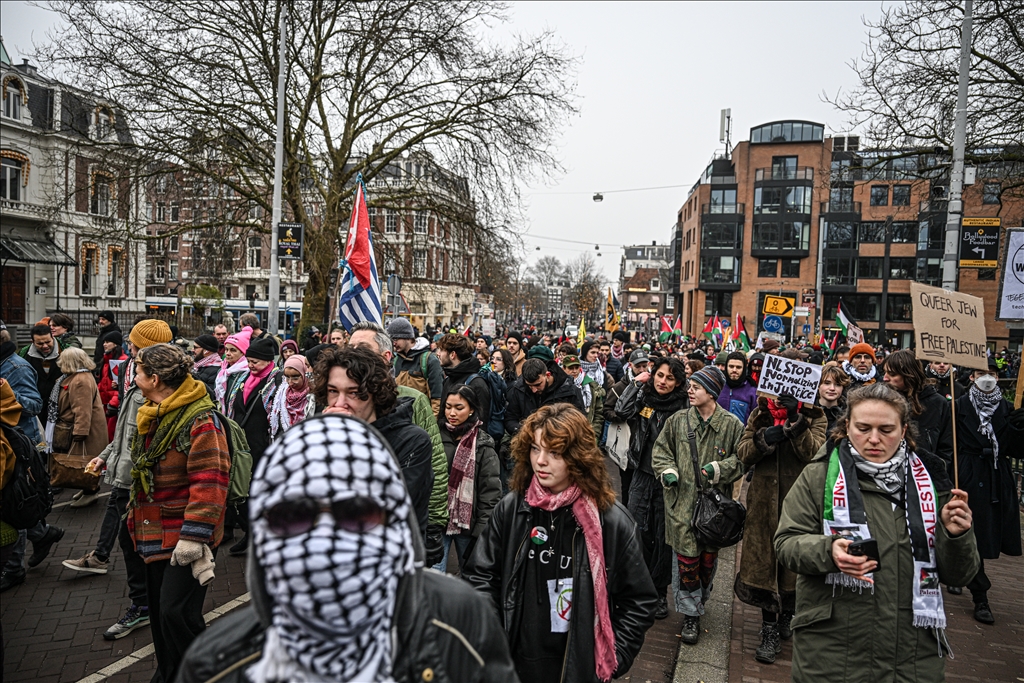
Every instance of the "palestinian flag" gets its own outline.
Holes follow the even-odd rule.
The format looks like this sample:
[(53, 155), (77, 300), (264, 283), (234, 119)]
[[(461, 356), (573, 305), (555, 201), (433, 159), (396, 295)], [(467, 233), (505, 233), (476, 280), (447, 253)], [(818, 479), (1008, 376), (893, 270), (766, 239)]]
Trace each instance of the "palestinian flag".
[(720, 320), (716, 312), (714, 319), (713, 335), (715, 343), (718, 348), (721, 348), (723, 344), (723, 339), (724, 335)]
[(659, 333), (659, 342), (665, 342), (673, 335), (673, 331), (669, 316), (661, 316), (660, 319), (661, 325)]
[(750, 351), (750, 343), (744, 327), (742, 317), (737, 315), (734, 320), (733, 333), (733, 337), (738, 349), (746, 353)]
[(839, 327), (844, 337), (849, 335), (849, 329), (851, 325), (856, 325), (856, 321), (849, 317), (843, 309), (841, 299), (837, 306), (837, 310), (835, 322), (836, 326)]
[(681, 322), (681, 315), (677, 315), (675, 322), (672, 329), (672, 336), (682, 336), (683, 332)]
[(714, 316), (710, 318), (702, 330), (702, 334), (710, 341), (713, 341), (716, 327), (718, 327), (720, 332), (720, 326), (718, 320), (717, 311)]

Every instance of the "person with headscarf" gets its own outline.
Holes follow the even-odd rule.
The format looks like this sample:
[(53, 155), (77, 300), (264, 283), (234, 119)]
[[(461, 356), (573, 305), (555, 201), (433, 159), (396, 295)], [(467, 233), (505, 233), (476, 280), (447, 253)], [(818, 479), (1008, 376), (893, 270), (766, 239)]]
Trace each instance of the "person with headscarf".
[[(735, 415), (740, 421), (745, 423), (750, 414), (757, 406), (757, 400), (756, 383), (751, 383), (748, 373), (746, 356), (740, 351), (734, 351), (726, 354), (721, 363), (724, 369), (720, 368), (726, 378), (725, 385), (717, 400), (718, 404)], [(716, 358), (716, 367), (718, 364), (719, 358)]]
[(470, 557), (462, 576), (489, 598), (492, 613), (502, 616), (520, 679), (532, 683), (589, 683), (623, 676), (629, 670), (654, 619), (658, 596), (643, 563), (634, 521), (615, 498), (601, 452), (589, 423), (577, 409), (565, 403), (542, 407), (527, 418), (511, 444), (516, 466), (510, 481), (511, 492), (497, 506)]
[(598, 440), (602, 439), (604, 428), (604, 416), (603, 405), (608, 392), (614, 383), (611, 373), (605, 370), (601, 361), (600, 346), (597, 342), (587, 341), (581, 346), (579, 358), (581, 373), (592, 381), (589, 383), (590, 395), (589, 400), (585, 393), (584, 398), (584, 404)]
[(326, 413), (302, 421), (273, 443), (253, 475), (250, 504), (253, 545), (249, 558), (251, 603), (216, 621), (185, 655), (178, 682), (263, 683), (294, 681), (333, 683), (356, 681), (415, 683), (431, 680), (517, 682), (506, 640), (496, 615), (468, 584), (423, 568), (422, 544), (397, 458), (376, 430), (357, 417)]
[(974, 530), (981, 559), (980, 568), (972, 580), (966, 584), (972, 595), (975, 620), (991, 625), (994, 621), (988, 597), (991, 582), (985, 572), (984, 559), (995, 560), (1001, 555), (1018, 556), (1022, 554), (1021, 528), (1014, 475), (1009, 464), (1011, 459), (1024, 457), (1024, 408), (1014, 410), (1002, 395), (997, 378), (999, 367), (990, 359), (987, 370), (974, 370), (972, 374), (973, 383), (968, 392), (956, 399), (956, 429), (959, 488), (971, 493), (968, 501), (974, 521)]
[(241, 386), (249, 370), (245, 355), (249, 347), (252, 332), (252, 328), (246, 327), (236, 333), (228, 336), (224, 344), (225, 351), (223, 360), (215, 382), (215, 396), (216, 404), (228, 417), (232, 417), (231, 408), (234, 401), (234, 395)]
[(315, 399), (306, 372), (306, 361), (302, 355), (294, 354), (285, 361), (281, 372), (282, 384), (276, 392), (270, 415), (271, 438), (314, 414), (316, 406)]
[(279, 367), (283, 367), (284, 361), (291, 356), (298, 354), (299, 350), (298, 343), (292, 339), (288, 339), (281, 342), (280, 353), (280, 357), (278, 363)]

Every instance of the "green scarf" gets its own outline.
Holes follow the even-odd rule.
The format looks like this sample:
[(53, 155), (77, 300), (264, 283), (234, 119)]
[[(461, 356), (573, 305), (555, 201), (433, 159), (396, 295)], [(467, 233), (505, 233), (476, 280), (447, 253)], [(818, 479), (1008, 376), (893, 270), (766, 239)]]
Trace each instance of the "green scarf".
[(128, 508), (132, 509), (138, 505), (138, 497), (140, 493), (145, 494), (148, 500), (152, 501), (153, 475), (153, 468), (159, 460), (163, 459), (179, 437), (191, 430), (191, 425), (200, 414), (216, 409), (207, 393), (199, 399), (174, 408), (157, 419), (155, 432), (148, 448), (145, 445), (148, 432), (138, 431), (134, 437), (131, 448), (132, 461), (134, 465), (131, 472), (132, 483)]

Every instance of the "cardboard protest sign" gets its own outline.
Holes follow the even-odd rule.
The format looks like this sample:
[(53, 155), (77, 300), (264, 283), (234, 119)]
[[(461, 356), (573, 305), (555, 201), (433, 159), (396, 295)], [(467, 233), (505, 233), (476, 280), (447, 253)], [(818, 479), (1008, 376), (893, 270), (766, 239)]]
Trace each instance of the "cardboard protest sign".
[(822, 370), (821, 366), (785, 358), (777, 355), (767, 355), (764, 359), (762, 370), (757, 387), (758, 394), (778, 396), (784, 393), (790, 394), (800, 401), (813, 404), (816, 398)]
[(969, 295), (911, 282), (912, 315), (918, 359), (930, 362), (938, 361), (950, 363), (961, 367), (987, 369), (986, 329), (983, 299)]
[(850, 344), (856, 344), (864, 341), (863, 331), (857, 326), (852, 324), (848, 326), (847, 333), (847, 342)]

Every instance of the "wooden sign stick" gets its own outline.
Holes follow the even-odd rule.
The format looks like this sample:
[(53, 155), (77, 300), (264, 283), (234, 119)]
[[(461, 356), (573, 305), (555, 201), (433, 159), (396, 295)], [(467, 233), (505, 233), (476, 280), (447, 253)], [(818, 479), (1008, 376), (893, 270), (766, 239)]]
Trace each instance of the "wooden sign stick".
[(1022, 403), (1022, 397), (1024, 397), (1024, 378), (1024, 363), (1021, 363), (1018, 372), (1017, 382), (1015, 395), (1014, 406), (1015, 409), (1020, 408)]
[(950, 366), (950, 389), (951, 411), (952, 426), (953, 446), (953, 460), (954, 488), (959, 489), (958, 474), (957, 441), (955, 403), (956, 399), (955, 394), (956, 374), (956, 370), (955, 366)]

